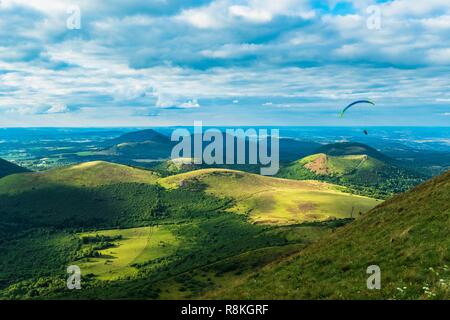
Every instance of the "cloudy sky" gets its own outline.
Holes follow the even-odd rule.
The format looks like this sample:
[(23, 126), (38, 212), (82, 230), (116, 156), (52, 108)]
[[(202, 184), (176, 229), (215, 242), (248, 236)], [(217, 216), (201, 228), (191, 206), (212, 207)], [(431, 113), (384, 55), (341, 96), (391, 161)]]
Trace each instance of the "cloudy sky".
[[(448, 125), (450, 118), (450, 1), (446, 0), (341, 0), (316, 1), (306, 0), (75, 0), (0, 0), (0, 126), (142, 126), (191, 125), (195, 119), (209, 125), (351, 125), (363, 122), (367, 125)], [(338, 119), (338, 111), (356, 99), (371, 99), (378, 105), (374, 108), (361, 107), (345, 119)]]

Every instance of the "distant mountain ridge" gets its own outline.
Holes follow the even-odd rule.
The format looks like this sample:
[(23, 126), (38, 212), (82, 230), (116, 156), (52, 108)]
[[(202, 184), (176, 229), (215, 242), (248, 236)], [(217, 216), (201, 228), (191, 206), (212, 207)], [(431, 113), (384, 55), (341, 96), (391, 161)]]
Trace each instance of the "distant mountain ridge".
[[(118, 156), (130, 159), (170, 159), (172, 148), (178, 143), (170, 140), (171, 138), (152, 129), (144, 130), (126, 133), (116, 138), (105, 141), (102, 144), (104, 148), (101, 154), (112, 156)], [(319, 143), (308, 141), (304, 141), (288, 138), (279, 138), (280, 160), (282, 162), (287, 163), (310, 154), (315, 150), (320, 147)], [(225, 143), (230, 137), (223, 131), (224, 151), (225, 155)], [(257, 166), (248, 165), (250, 171), (255, 172), (259, 170)], [(203, 148), (210, 143), (208, 142), (203, 142)], [(235, 168), (240, 169), (244, 168), (242, 165)], [(271, 153), (271, 148), (269, 144), (269, 153)], [(225, 167), (218, 164), (216, 167)], [(212, 166), (201, 166), (198, 168), (207, 167)], [(194, 146), (192, 142), (192, 150), (194, 150)], [(248, 137), (246, 143), (248, 147)]]

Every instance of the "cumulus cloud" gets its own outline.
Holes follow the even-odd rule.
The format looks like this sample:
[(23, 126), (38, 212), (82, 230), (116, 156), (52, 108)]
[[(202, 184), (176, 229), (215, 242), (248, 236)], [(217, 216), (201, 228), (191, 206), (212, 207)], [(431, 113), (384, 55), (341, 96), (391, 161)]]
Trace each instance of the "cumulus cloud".
[[(181, 113), (217, 117), (228, 112), (227, 107), (252, 117), (271, 118), (264, 112), (279, 112), (279, 106), (289, 106), (289, 111), (304, 108), (333, 108), (346, 100), (360, 97), (378, 99), (385, 107), (425, 106), (433, 108), (448, 91), (450, 62), (449, 33), (450, 2), (446, 0), (400, 0), (386, 1), (364, 0), (332, 0), (321, 2), (306, 0), (211, 0), (120, 1), (78, 0), (50, 1), (2, 0), (0, 7), (0, 112), (8, 115), (65, 117), (76, 111), (76, 117), (87, 115), (100, 121), (105, 117), (120, 117), (132, 123), (138, 116), (144, 123), (146, 115), (158, 114), (158, 119), (173, 116), (175, 108)], [(79, 31), (66, 29), (67, 7), (77, 5), (81, 9), (82, 27)], [(373, 4), (380, 8), (382, 27), (377, 31), (366, 27), (370, 14), (366, 9)]]
[(199, 108), (200, 106), (200, 105), (197, 99), (192, 99), (194, 100), (190, 100), (185, 102), (180, 105), (181, 108)]

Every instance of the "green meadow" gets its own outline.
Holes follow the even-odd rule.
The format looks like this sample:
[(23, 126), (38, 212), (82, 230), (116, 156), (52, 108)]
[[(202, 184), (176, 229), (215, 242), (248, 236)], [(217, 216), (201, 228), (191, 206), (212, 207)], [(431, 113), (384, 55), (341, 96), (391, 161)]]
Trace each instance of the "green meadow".
[(115, 280), (136, 274), (137, 270), (133, 265), (169, 256), (174, 252), (178, 245), (178, 241), (168, 228), (152, 226), (154, 227), (146, 227), (125, 229), (109, 230), (87, 233), (79, 233), (80, 239), (97, 239), (100, 244), (97, 250), (89, 251), (92, 247), (91, 243), (84, 244), (81, 250), (88, 250), (88, 257), (73, 262), (77, 265), (87, 274), (92, 274), (101, 280)]

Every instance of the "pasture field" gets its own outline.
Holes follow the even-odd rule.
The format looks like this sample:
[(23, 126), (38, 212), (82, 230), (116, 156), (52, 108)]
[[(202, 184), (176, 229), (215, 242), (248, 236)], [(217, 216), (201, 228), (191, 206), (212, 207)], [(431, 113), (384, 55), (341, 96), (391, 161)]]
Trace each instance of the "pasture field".
[[(137, 274), (137, 270), (133, 265), (137, 263), (142, 263), (171, 255), (176, 250), (178, 242), (173, 234), (167, 228), (153, 226), (155, 227), (146, 227), (125, 229), (109, 230), (78, 234), (82, 238), (87, 238), (103, 237), (116, 240), (109, 242), (105, 249), (97, 250), (96, 256), (85, 258), (76, 262), (85, 274), (92, 274), (100, 280), (116, 280), (123, 277), (132, 276)], [(85, 247), (90, 245), (83, 245)]]

